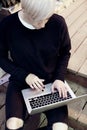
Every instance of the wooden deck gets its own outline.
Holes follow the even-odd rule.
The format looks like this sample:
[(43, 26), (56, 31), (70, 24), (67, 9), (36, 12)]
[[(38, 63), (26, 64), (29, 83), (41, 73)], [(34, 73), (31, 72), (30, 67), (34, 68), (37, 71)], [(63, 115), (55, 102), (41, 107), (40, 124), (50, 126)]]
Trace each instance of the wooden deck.
[(68, 67), (69, 72), (70, 72), (68, 77), (70, 77), (70, 73), (73, 74), (74, 74), (72, 78), (73, 80), (73, 77), (75, 82), (76, 78), (78, 82), (85, 83), (82, 85), (87, 86), (87, 0), (77, 0), (71, 4), (68, 8), (64, 9), (64, 11), (59, 10), (61, 11), (57, 12), (64, 17), (68, 26), (69, 32), (71, 39), (72, 48), (71, 51), (71, 56)]
[[(79, 83), (86, 87), (87, 87), (87, 0), (76, 0), (75, 2), (71, 4), (68, 8), (63, 11), (60, 10), (59, 14), (63, 16), (65, 19), (68, 26), (69, 32), (71, 39), (71, 43), (72, 47), (71, 52), (71, 56), (68, 67), (69, 72), (67, 77), (71, 80)], [(69, 107), (69, 119), (70, 125), (76, 129), (77, 130), (87, 130), (87, 98), (85, 99), (83, 99), (73, 104), (70, 104)], [(73, 82), (72, 86), (74, 91), (77, 95), (83, 93), (87, 93), (87, 89), (78, 87)]]

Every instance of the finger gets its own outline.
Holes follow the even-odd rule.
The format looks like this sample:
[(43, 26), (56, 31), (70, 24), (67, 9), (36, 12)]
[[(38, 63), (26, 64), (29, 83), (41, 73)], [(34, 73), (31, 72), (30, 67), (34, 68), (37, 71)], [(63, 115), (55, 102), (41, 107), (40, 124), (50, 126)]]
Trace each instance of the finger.
[(38, 82), (36, 82), (32, 84), (35, 89), (37, 90), (44, 91), (44, 89), (42, 87), (38, 86)]
[(64, 88), (62, 91), (62, 97), (65, 98), (66, 96)]
[(57, 88), (59, 89), (57, 89), (59, 93), (59, 96), (62, 97), (62, 91), (60, 87)]
[(63, 92), (63, 97), (66, 98), (67, 98), (67, 89), (65, 85), (64, 84), (63, 90), (64, 94)]
[(30, 86), (30, 88), (34, 89), (34, 86), (32, 84), (28, 86)]
[(35, 88), (33, 89), (40, 90), (36, 84), (37, 83), (34, 83), (31, 85)]
[(46, 80), (43, 79), (39, 79), (43, 82)]
[(56, 92), (55, 91), (55, 88), (53, 84), (51, 88), (52, 93)]
[(67, 98), (67, 90), (65, 88), (64, 95), (64, 96), (62, 97)]
[(39, 79), (38, 82), (44, 89), (45, 86), (42, 81), (43, 80)]
[(64, 97), (67, 98), (67, 89), (65, 89), (64, 93)]
[(62, 92), (62, 97), (65, 98), (67, 97), (67, 91), (65, 87), (63, 87), (61, 88)]
[(38, 88), (42, 91), (44, 90), (42, 85), (38, 82), (34, 83), (36, 84)]

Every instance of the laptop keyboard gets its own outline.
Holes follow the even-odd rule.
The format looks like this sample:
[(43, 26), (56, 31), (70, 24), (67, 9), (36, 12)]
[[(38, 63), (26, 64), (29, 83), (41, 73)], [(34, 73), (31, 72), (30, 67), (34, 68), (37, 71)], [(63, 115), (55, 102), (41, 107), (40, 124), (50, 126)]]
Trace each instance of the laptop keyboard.
[(67, 98), (59, 97), (59, 93), (57, 92), (53, 93), (52, 93), (45, 95), (37, 97), (36, 97), (29, 99), (30, 104), (32, 108), (32, 109), (44, 106), (58, 102), (59, 102), (72, 98), (69, 92), (67, 92)]

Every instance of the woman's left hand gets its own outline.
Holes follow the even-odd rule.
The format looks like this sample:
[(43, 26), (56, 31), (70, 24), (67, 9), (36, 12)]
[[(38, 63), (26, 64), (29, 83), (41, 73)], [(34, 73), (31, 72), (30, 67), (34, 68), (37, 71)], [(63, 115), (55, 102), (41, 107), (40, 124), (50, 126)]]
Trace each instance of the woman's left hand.
[(59, 80), (55, 80), (52, 85), (52, 92), (53, 94), (56, 89), (59, 93), (59, 96), (65, 98), (67, 97), (67, 89), (63, 81)]

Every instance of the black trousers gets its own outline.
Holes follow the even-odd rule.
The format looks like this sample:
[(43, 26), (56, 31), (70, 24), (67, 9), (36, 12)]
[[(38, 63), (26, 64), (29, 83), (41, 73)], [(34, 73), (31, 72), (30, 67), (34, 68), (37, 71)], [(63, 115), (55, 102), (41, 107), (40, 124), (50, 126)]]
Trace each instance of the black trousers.
[[(6, 120), (7, 120), (12, 117), (16, 117), (22, 119), (23, 121), (25, 120), (26, 110), (27, 112), (26, 108), (21, 92), (22, 89), (29, 87), (28, 85), (22, 84), (16, 81), (10, 81), (8, 87), (6, 97)], [(66, 123), (66, 121), (68, 117), (68, 113), (67, 106), (62, 106), (64, 107), (61, 107), (54, 109), (44, 112), (46, 115), (48, 122), (48, 126), (52, 126), (53, 123), (58, 122), (62, 122)]]

